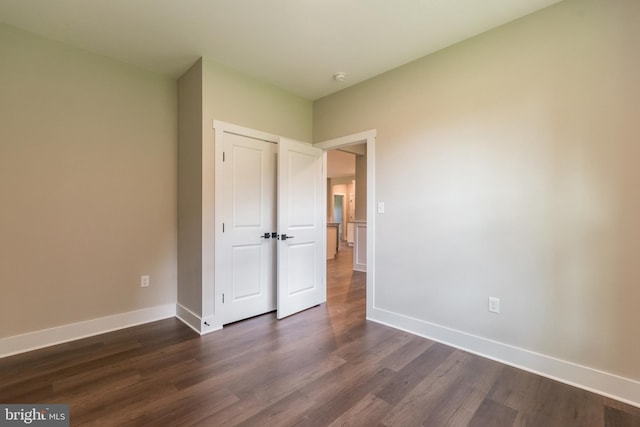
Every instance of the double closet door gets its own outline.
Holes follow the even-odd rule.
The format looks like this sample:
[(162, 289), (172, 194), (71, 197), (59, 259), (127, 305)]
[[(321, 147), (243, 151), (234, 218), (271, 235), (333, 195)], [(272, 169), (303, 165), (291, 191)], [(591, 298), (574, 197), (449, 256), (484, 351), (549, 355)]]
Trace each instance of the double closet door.
[(251, 135), (247, 135), (234, 132), (223, 132), (223, 156), (222, 169), (223, 189), (222, 206), (218, 206), (223, 229), (217, 235), (216, 269), (219, 273), (216, 286), (221, 286), (222, 296), (219, 307), (223, 325), (229, 323), (277, 310), (277, 317), (281, 318), (326, 301), (324, 261), (323, 217), (324, 193), (321, 150), (305, 144), (283, 138), (271, 142)]

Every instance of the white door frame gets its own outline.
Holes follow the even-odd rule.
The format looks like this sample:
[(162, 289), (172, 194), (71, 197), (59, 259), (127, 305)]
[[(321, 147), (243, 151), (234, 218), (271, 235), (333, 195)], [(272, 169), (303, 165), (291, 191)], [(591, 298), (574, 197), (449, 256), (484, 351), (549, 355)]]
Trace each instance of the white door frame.
[(377, 131), (374, 129), (321, 142), (314, 144), (315, 147), (320, 148), (326, 151), (357, 144), (366, 143), (367, 151), (367, 245), (366, 298), (366, 316), (369, 320), (373, 313), (375, 297), (374, 291), (375, 269), (375, 218), (376, 213), (375, 208), (376, 195), (375, 190), (375, 143)]

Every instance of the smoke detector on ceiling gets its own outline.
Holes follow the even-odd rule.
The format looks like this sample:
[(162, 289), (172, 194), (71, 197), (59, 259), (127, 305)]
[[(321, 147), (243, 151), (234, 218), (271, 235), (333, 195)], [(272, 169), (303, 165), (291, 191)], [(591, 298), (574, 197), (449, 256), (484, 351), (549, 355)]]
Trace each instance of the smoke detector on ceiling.
[(339, 82), (343, 82), (344, 81), (346, 77), (346, 73), (342, 72), (336, 72), (333, 77), (335, 81)]

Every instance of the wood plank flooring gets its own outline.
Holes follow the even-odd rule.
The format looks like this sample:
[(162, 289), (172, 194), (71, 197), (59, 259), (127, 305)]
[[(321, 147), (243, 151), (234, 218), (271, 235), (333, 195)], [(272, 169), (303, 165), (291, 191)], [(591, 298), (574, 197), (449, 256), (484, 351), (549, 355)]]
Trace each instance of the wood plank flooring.
[(351, 271), (351, 250), (344, 247), (328, 265), (328, 303), (277, 322), (272, 313), (227, 326), (221, 331), (200, 337), (174, 318), (11, 357), (0, 359), (0, 403), (68, 403), (71, 407), (71, 426), (412, 426), (441, 426), (640, 427), (640, 409), (365, 320), (365, 274)]

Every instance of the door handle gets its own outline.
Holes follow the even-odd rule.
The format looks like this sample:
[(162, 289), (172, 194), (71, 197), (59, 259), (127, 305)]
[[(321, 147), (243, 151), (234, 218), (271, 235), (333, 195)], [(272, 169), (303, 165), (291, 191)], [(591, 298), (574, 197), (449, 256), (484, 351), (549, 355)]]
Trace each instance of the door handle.
[(292, 236), (287, 236), (287, 234), (282, 234), (280, 237), (280, 239), (284, 241), (285, 240), (294, 238), (296, 236), (290, 235)]
[(271, 237), (271, 233), (265, 232), (264, 234), (260, 236), (260, 238), (269, 239)]

